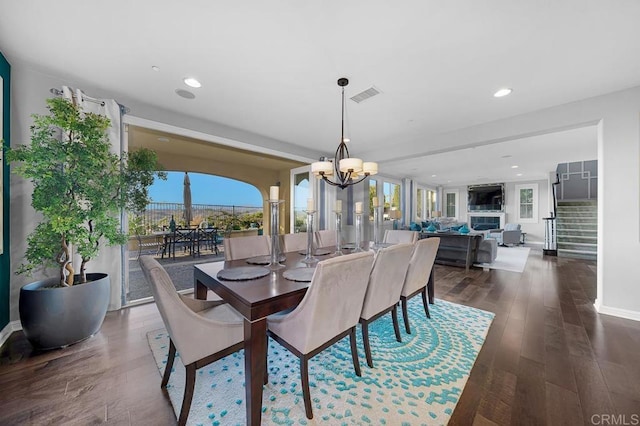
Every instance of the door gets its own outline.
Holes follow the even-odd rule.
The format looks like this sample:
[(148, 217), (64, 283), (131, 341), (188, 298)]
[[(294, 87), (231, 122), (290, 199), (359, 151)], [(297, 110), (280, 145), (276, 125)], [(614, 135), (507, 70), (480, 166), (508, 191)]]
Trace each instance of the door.
[[(314, 179), (312, 179), (310, 166), (304, 166), (291, 170), (291, 181), (290, 186), (291, 190), (290, 199), (290, 233), (307, 232), (307, 216), (306, 211), (309, 206), (309, 200), (313, 200), (314, 209), (317, 211), (319, 207), (319, 203), (314, 188)], [(317, 223), (317, 213), (314, 217), (314, 222)]]

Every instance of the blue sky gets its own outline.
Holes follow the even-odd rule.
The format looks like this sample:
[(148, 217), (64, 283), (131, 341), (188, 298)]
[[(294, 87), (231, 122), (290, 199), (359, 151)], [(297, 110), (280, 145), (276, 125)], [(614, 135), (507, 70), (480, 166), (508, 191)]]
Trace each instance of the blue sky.
[[(263, 206), (263, 199), (258, 189), (249, 184), (231, 179), (199, 173), (189, 173), (193, 204), (212, 204), (246, 206)], [(168, 177), (166, 181), (156, 179), (154, 183), (150, 188), (150, 196), (154, 202), (160, 202), (183, 203), (183, 188), (184, 172), (167, 172)]]

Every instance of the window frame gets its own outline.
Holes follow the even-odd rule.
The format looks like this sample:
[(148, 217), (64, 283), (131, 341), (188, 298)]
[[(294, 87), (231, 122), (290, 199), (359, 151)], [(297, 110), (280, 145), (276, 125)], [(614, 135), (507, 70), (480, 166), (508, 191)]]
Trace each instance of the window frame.
[[(459, 190), (455, 189), (456, 190), (443, 190), (443, 207), (442, 211), (443, 217), (449, 218), (458, 219), (460, 214), (459, 209), (460, 209), (459, 194)], [(448, 194), (454, 194), (454, 204), (455, 216), (448, 216)]]
[[(538, 211), (539, 201), (538, 183), (528, 183), (526, 184), (519, 184), (515, 185), (516, 205), (516, 215), (518, 223), (539, 223)], [(521, 206), (522, 208), (521, 191), (524, 190), (528, 190), (532, 190), (532, 200), (531, 204), (532, 208), (532, 218), (527, 218), (521, 217)]]

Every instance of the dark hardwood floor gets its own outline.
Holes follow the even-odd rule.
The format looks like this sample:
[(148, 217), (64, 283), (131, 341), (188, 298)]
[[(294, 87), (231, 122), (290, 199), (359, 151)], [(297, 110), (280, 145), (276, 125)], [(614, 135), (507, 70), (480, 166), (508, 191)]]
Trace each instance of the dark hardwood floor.
[[(640, 323), (597, 314), (592, 305), (595, 298), (596, 272), (595, 262), (542, 256), (542, 252), (532, 250), (524, 273), (474, 269), (467, 273), (461, 268), (436, 265), (436, 298), (472, 306), (494, 312), (496, 316), (449, 425), (604, 424), (599, 414), (624, 415), (629, 423), (640, 414)], [(0, 352), (0, 425), (45, 424), (84, 425), (88, 424), (159, 425), (175, 425), (175, 416), (168, 400), (160, 388), (160, 377), (146, 340), (146, 332), (163, 326), (155, 305), (148, 304), (108, 314), (101, 331), (91, 339), (68, 348), (41, 353), (34, 352), (21, 333), (14, 333)]]

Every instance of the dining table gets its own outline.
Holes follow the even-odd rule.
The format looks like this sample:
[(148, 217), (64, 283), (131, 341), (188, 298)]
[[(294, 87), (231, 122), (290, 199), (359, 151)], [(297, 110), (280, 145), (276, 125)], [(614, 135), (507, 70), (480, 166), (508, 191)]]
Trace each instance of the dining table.
[[(241, 269), (251, 266), (257, 267), (261, 265), (246, 262), (255, 258), (230, 261), (220, 261), (194, 265), (194, 294), (197, 299), (206, 299), (208, 289), (212, 290), (241, 314), (244, 320), (245, 391), (246, 395), (247, 425), (259, 425), (261, 421), (263, 387), (266, 371), (267, 331), (266, 316), (296, 307), (303, 298), (310, 283), (309, 281), (298, 281), (284, 277), (290, 275), (285, 272), (299, 269), (297, 268), (314, 268), (317, 263), (307, 264), (301, 261), (306, 257), (298, 252), (284, 253), (286, 258), (280, 261), (283, 267), (271, 269), (269, 265), (262, 265), (269, 272), (260, 278), (231, 280), (218, 278), (220, 271), (233, 272), (234, 269)], [(332, 255), (328, 254), (323, 256), (318, 256), (318, 261), (328, 258)], [(333, 253), (333, 249), (326, 252)]]

